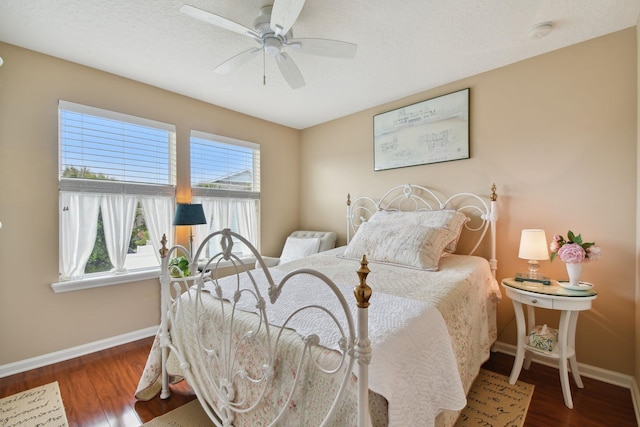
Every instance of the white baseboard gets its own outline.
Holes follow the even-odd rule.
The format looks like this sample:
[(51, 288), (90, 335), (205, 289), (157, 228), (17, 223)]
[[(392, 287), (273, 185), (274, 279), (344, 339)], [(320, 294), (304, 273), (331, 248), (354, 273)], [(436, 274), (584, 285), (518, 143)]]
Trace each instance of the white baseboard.
[(0, 378), (37, 368), (64, 361), (109, 348), (152, 336), (157, 333), (159, 326), (151, 327), (105, 339), (62, 350), (23, 360), (3, 365), (0, 365)]
[[(607, 383), (630, 389), (631, 397), (633, 402), (636, 419), (640, 426), (640, 391), (637, 382), (633, 376), (628, 375), (596, 367), (582, 363), (578, 363), (580, 375)], [(492, 347), (492, 351), (500, 352), (508, 355), (515, 356), (516, 350), (516, 346), (497, 341)], [(543, 365), (558, 368), (557, 363), (547, 358), (533, 354), (532, 360)]]
[(632, 399), (633, 401), (636, 418), (638, 424), (640, 427), (640, 391), (638, 387), (638, 383), (634, 380), (632, 385), (631, 392)]
[[(627, 388), (631, 390), (632, 386), (635, 381), (632, 376), (604, 369), (581, 363), (578, 363), (581, 376), (583, 376), (601, 381), (607, 383)], [(513, 356), (515, 356), (516, 348), (514, 345), (504, 343), (499, 341), (494, 344), (492, 350)], [(533, 354), (532, 359), (535, 362), (543, 365), (557, 368), (558, 366), (556, 361), (540, 356)]]

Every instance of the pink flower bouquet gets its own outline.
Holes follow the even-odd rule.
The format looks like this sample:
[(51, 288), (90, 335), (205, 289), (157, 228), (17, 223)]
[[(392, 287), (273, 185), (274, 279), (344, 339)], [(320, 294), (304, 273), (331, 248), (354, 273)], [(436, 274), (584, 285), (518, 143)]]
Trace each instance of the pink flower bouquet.
[(567, 263), (580, 263), (599, 259), (601, 256), (601, 249), (595, 245), (595, 242), (583, 242), (580, 233), (576, 236), (572, 231), (568, 231), (567, 237), (566, 241), (562, 235), (555, 235), (550, 243), (551, 261), (557, 256), (563, 261)]

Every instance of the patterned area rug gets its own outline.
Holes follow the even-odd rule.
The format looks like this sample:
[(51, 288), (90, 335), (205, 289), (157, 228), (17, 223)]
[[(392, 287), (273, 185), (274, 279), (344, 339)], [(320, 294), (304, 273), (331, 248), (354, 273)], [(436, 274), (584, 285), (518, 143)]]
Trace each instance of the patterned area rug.
[(54, 382), (25, 391), (0, 399), (0, 425), (4, 427), (44, 426), (51, 427), (68, 427), (68, 424), (65, 411), (60, 394), (58, 382)]
[(508, 377), (486, 370), (481, 370), (472, 387), (467, 397), (467, 405), (459, 417), (455, 425), (456, 427), (471, 426), (517, 427), (523, 426), (534, 389), (533, 385), (519, 381), (512, 385), (508, 381)]
[(143, 425), (143, 427), (210, 427), (215, 425), (213, 423), (208, 417), (197, 400), (194, 400), (186, 404), (159, 417), (157, 417)]
[[(485, 370), (481, 370), (467, 397), (467, 405), (456, 422), (455, 427), (478, 426), (509, 427), (522, 427), (533, 394), (534, 386), (520, 381), (513, 385), (509, 384), (507, 377)], [(214, 425), (208, 418), (198, 401), (195, 400), (170, 412), (145, 423), (143, 427), (210, 427)]]

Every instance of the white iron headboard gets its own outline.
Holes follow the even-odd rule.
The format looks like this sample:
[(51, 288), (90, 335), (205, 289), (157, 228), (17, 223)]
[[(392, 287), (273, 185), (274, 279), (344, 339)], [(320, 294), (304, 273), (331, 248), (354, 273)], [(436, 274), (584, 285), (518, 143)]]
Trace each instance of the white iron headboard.
[(468, 192), (458, 193), (448, 197), (438, 196), (434, 190), (419, 185), (403, 184), (392, 188), (386, 192), (377, 200), (367, 196), (358, 197), (352, 201), (350, 195), (347, 196), (347, 243), (349, 243), (359, 226), (379, 210), (396, 211), (414, 211), (450, 209), (459, 211), (469, 217), (469, 221), (465, 224), (463, 232), (466, 236), (471, 235), (472, 248), (464, 253), (473, 256), (489, 231), (491, 254), (488, 259), (494, 276), (497, 268), (496, 249), (497, 196), (495, 183), (491, 187), (491, 192), (488, 197)]

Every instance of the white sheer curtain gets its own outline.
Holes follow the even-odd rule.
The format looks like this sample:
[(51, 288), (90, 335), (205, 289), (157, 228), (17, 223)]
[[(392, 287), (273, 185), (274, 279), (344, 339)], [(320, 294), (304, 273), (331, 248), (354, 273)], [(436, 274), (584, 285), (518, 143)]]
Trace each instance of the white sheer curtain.
[(236, 200), (232, 202), (237, 216), (238, 233), (240, 234), (248, 240), (255, 246), (257, 245), (257, 211), (256, 200), (245, 199), (243, 200)]
[[(193, 203), (201, 203), (207, 219), (207, 225), (200, 225), (196, 227), (196, 235), (194, 238), (194, 248), (197, 248), (202, 241), (210, 232), (214, 232), (226, 228), (230, 228), (231, 230), (240, 234), (248, 240), (255, 246), (257, 246), (258, 234), (257, 200), (251, 199), (233, 199), (215, 198), (197, 197), (193, 199)], [(218, 238), (209, 242), (209, 253), (205, 255), (210, 257), (221, 250)], [(251, 255), (243, 244), (242, 249), (243, 255)]]
[(60, 243), (61, 254), (59, 258), (60, 280), (67, 280), (80, 277), (84, 274), (85, 268), (93, 249), (96, 237), (99, 210), (101, 196), (97, 194), (85, 193), (60, 192), (60, 228), (61, 232)]
[(129, 247), (134, 221), (137, 204), (137, 196), (133, 195), (111, 194), (107, 194), (102, 196), (101, 207), (106, 246), (109, 257), (114, 268), (112, 271), (117, 274), (127, 272), (124, 265)]
[(155, 196), (153, 197), (144, 197), (140, 199), (143, 208), (150, 239), (154, 249), (154, 252), (159, 263), (160, 259), (159, 251), (161, 247), (161, 240), (163, 235), (166, 235), (167, 241), (167, 248), (173, 247), (175, 241), (174, 234), (174, 228), (172, 224), (174, 215), (174, 201), (173, 197), (161, 197)]
[(213, 199), (212, 201), (213, 205), (212, 214), (211, 228), (210, 229), (212, 232), (224, 229), (225, 228), (230, 228), (234, 231), (231, 222), (232, 222), (232, 218), (230, 206), (230, 201), (226, 199)]
[[(225, 199), (202, 198), (194, 197), (192, 202), (202, 204), (207, 224), (198, 225), (194, 227), (194, 234), (193, 247), (195, 252), (202, 242), (211, 232), (218, 231), (226, 227), (222, 224), (227, 224), (228, 212), (228, 207)], [(216, 241), (209, 241), (208, 246), (208, 251), (202, 253), (201, 257), (209, 258), (220, 250), (220, 246), (216, 238)]]

